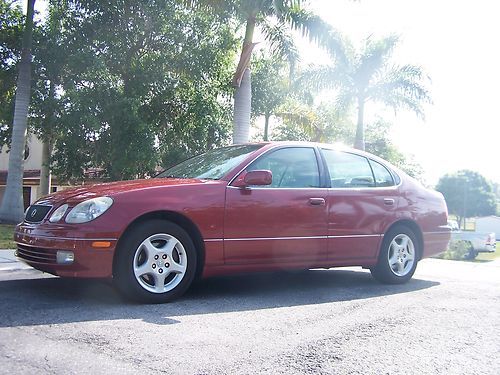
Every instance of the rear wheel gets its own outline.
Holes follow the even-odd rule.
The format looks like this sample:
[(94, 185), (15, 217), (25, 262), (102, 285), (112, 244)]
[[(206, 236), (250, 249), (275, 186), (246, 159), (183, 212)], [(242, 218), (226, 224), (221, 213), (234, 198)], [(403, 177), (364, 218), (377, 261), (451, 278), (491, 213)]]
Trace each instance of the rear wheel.
[(468, 252), (464, 255), (464, 259), (467, 260), (473, 260), (478, 256), (478, 252), (474, 249), (471, 243), (469, 241), (468, 246)]
[(418, 241), (413, 231), (407, 227), (402, 225), (397, 225), (391, 229), (385, 234), (380, 251), (378, 261), (376, 266), (370, 269), (373, 276), (378, 280), (384, 283), (395, 284), (399, 284), (407, 282), (414, 274), (417, 264), (420, 250)]
[(151, 303), (161, 303), (170, 301), (182, 295), (189, 287), (195, 275), (197, 259), (195, 247), (189, 235), (179, 226), (170, 222), (158, 220), (151, 220), (138, 225), (124, 235), (117, 250), (114, 272), (115, 283), (120, 292), (127, 297), (137, 301)]

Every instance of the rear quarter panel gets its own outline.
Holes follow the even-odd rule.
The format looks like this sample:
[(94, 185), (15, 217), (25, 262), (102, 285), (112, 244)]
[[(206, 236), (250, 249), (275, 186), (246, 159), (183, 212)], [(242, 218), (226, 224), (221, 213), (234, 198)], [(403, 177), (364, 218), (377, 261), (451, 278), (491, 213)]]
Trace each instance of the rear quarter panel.
[(448, 213), (446, 203), (441, 193), (426, 188), (417, 181), (408, 176), (405, 176), (400, 189), (402, 198), (400, 202), (400, 219), (406, 219), (415, 222), (421, 230), (423, 242), (423, 251), (422, 258), (438, 254), (446, 250), (450, 237), (450, 228), (447, 223), (448, 217)]

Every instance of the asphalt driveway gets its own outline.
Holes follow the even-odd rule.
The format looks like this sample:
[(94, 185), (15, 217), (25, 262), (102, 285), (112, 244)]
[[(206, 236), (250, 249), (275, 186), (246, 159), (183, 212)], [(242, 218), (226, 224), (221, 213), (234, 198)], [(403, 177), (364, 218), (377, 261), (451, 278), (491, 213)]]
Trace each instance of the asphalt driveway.
[(401, 286), (387, 286), (376, 283), (367, 271), (355, 268), (238, 276), (212, 279), (197, 283), (184, 298), (177, 302), (164, 305), (137, 305), (122, 301), (109, 284), (85, 280), (66, 280), (45, 275), (16, 263), (3, 262), (0, 256), (0, 373), (32, 374), (99, 373), (235, 374), (274, 373), (395, 374), (500, 374), (500, 262), (482, 264), (429, 259), (420, 263), (413, 281)]

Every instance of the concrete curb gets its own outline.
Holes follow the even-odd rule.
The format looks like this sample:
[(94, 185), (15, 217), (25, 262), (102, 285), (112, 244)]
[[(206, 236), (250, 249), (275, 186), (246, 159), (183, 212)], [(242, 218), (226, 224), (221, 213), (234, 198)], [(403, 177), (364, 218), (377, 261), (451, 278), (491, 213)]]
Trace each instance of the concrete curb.
[(15, 250), (0, 250), (0, 271), (10, 271), (30, 269), (33, 268), (20, 261), (15, 255)]

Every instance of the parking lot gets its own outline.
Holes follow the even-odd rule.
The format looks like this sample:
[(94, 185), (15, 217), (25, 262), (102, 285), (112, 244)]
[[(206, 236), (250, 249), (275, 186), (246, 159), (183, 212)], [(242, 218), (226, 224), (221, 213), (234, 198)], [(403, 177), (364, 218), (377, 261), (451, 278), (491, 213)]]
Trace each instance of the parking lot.
[(180, 301), (163, 305), (137, 305), (121, 300), (108, 283), (84, 280), (65, 280), (45, 275), (28, 268), (5, 268), (0, 271), (0, 373), (51, 374), (77, 373), (88, 374), (100, 373), (235, 374), (271, 373), (396, 374), (500, 374), (500, 262), (472, 263), (429, 259), (421, 262), (412, 281), (406, 285), (388, 286), (376, 283), (367, 271), (355, 268), (237, 276), (212, 279), (197, 283)]

